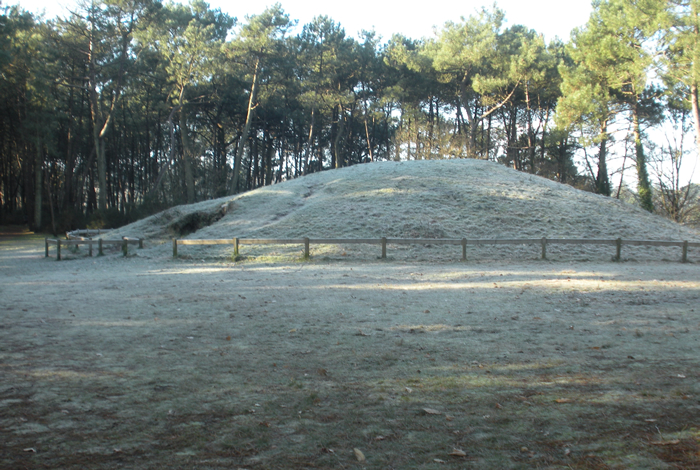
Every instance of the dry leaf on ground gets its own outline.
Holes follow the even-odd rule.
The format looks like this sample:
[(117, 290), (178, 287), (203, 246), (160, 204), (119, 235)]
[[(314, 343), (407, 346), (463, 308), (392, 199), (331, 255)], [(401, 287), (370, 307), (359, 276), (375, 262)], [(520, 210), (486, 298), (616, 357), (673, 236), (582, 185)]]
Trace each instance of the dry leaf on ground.
[(680, 443), (680, 440), (672, 440), (670, 441), (650, 441), (650, 444), (653, 445), (662, 446), (671, 445), (675, 445)]
[(441, 412), (430, 408), (423, 408), (423, 411), (428, 414), (434, 415), (438, 415), (442, 414)]
[(365, 456), (362, 451), (356, 448), (353, 449), (355, 456), (359, 462), (363, 462), (366, 460)]
[(465, 451), (455, 448), (453, 450), (449, 455), (453, 456), (464, 457), (467, 455)]

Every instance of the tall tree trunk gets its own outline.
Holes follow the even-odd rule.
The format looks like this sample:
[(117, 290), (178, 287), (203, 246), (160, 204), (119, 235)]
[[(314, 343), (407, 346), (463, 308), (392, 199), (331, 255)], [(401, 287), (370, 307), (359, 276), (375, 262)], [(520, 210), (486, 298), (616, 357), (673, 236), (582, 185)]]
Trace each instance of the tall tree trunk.
[(522, 162), (521, 162), (517, 136), (517, 120), (518, 114), (516, 106), (511, 106), (509, 115), (510, 119), (508, 124), (509, 128), (508, 137), (508, 150), (512, 158), (514, 170), (515, 169), (522, 171)]
[(96, 157), (97, 155), (98, 178), (98, 186), (99, 190), (98, 197), (98, 209), (102, 211), (106, 210), (107, 192), (106, 171), (105, 148), (105, 144), (104, 140), (98, 137), (96, 145), (97, 150)]
[(274, 141), (269, 131), (267, 131), (266, 134), (264, 154), (264, 185), (267, 186), (272, 184), (273, 171), (272, 158), (275, 149), (274, 146)]
[(696, 82), (691, 85), (691, 105), (694, 119), (694, 123), (697, 149), (700, 150), (700, 105), (698, 97), (698, 86)]
[(225, 193), (227, 177), (226, 147), (227, 147), (224, 128), (221, 123), (217, 123), (216, 134), (218, 161), (216, 172), (216, 176), (215, 197), (223, 197)]
[(176, 148), (177, 148), (175, 135), (174, 122), (174, 114), (179, 110), (179, 106), (173, 108), (169, 114), (168, 119), (170, 143), (170, 150), (169, 161), (163, 164), (152, 187), (147, 194), (146, 197), (156, 197), (159, 186), (166, 173), (166, 169), (175, 163), (176, 159)]
[(488, 120), (488, 125), (486, 135), (486, 156), (485, 160), (490, 160), (491, 142), (492, 120), (492, 115), (489, 115)]
[(102, 111), (100, 103), (97, 80), (98, 70), (94, 47), (96, 24), (91, 24), (88, 58), (88, 75), (89, 95), (93, 132), (93, 139), (98, 170), (98, 179), (97, 184), (99, 189), (98, 200), (98, 209), (103, 212), (106, 208), (107, 196), (108, 191), (106, 177), (105, 145), (105, 136), (113, 118), (116, 105), (121, 95), (123, 76), (125, 72), (128, 37), (123, 38), (122, 49), (120, 53), (120, 67), (108, 111)]
[(542, 133), (540, 141), (541, 142), (540, 153), (540, 161), (543, 162), (545, 161), (546, 151), (546, 140), (548, 125), (550, 118), (550, 110), (548, 107), (546, 113), (544, 120), (544, 123), (542, 127)]
[(529, 87), (526, 81), (525, 87), (526, 105), (526, 116), (528, 129), (527, 133), (528, 147), (528, 152), (530, 167), (530, 173), (535, 175), (536, 171), (536, 160), (535, 137), (533, 129), (532, 116), (532, 110), (530, 104)]
[(431, 96), (430, 99), (429, 115), (428, 138), (428, 148), (427, 153), (431, 159), (433, 154), (434, 140), (434, 122), (435, 118), (434, 107), (434, 97)]
[(478, 126), (480, 121), (471, 118), (469, 124), (470, 128), (468, 144), (467, 154), (469, 158), (478, 158), (477, 149), (477, 144), (476, 146), (478, 131)]
[(342, 106), (338, 106), (337, 122), (338, 122), (334, 140), (333, 141), (333, 145), (335, 161), (335, 168), (340, 168), (346, 166), (343, 146), (345, 127), (345, 114)]
[(339, 120), (338, 105), (336, 104), (333, 108), (331, 112), (330, 146), (331, 156), (331, 168), (339, 168), (340, 166), (338, 162), (337, 147)]
[(367, 119), (365, 115), (364, 123), (366, 138), (368, 150), (368, 154), (370, 162), (374, 161), (373, 156), (369, 133)]
[[(476, 140), (478, 133), (478, 128), (480, 123), (491, 114), (499, 109), (509, 102), (518, 88), (519, 81), (513, 88), (501, 101), (487, 109), (483, 109), (479, 114), (478, 104), (475, 104), (474, 114), (467, 104), (468, 102), (468, 91), (467, 84), (469, 76), (465, 74), (460, 84), (461, 105), (465, 110), (467, 114), (469, 129), (470, 127), (469, 138), (467, 148), (467, 156), (470, 158), (478, 158), (476, 144)], [(458, 117), (460, 113), (458, 108), (458, 113)]]
[(478, 130), (478, 122), (474, 117), (468, 104), (468, 92), (467, 85), (468, 75), (465, 74), (460, 84), (461, 98), (462, 103), (461, 104), (466, 113), (469, 127), (469, 133), (466, 148), (466, 154), (468, 158), (474, 158), (476, 155), (476, 138)]
[[(73, 211), (74, 194), (73, 193), (73, 183), (75, 163), (75, 157), (73, 148), (74, 144), (73, 131), (73, 121), (72, 119), (68, 121), (66, 136), (66, 169), (65, 174), (64, 197), (61, 207), (64, 210), (69, 209), (67, 210)], [(74, 107), (75, 102), (74, 97), (74, 89), (72, 86), (69, 93), (68, 108), (68, 114), (71, 116), (75, 116)]]
[[(558, 156), (557, 160), (558, 168), (558, 178), (560, 183), (565, 184), (567, 180), (567, 170), (566, 166), (568, 141), (568, 136), (564, 137), (558, 146)], [(544, 131), (543, 133), (543, 139), (544, 137)], [(544, 148), (544, 141), (543, 146)]]
[(43, 184), (42, 180), (43, 176), (43, 167), (42, 144), (40, 139), (37, 139), (36, 145), (35, 166), (34, 164), (35, 174), (35, 187), (34, 210), (34, 226), (37, 230), (41, 228), (42, 220), (42, 198)]
[(246, 120), (241, 138), (240, 138), (234, 161), (233, 176), (231, 187), (234, 193), (238, 192), (239, 188), (240, 171), (242, 159), (247, 144), (255, 103), (257, 89), (258, 73), (260, 64), (260, 60), (259, 56), (256, 60), (250, 94)]
[(603, 137), (600, 144), (598, 159), (598, 173), (597, 173), (595, 185), (596, 193), (607, 196), (611, 196), (611, 189), (608, 175), (606, 158), (607, 160), (607, 144), (608, 140), (607, 135), (607, 120), (601, 126), (601, 134)]
[(635, 101), (632, 107), (633, 129), (635, 144), (636, 163), (638, 178), (638, 191), (641, 207), (652, 213), (654, 209), (652, 197), (652, 191), (646, 165), (646, 160), (642, 143), (639, 119), (639, 102)]
[(309, 168), (309, 161), (313, 155), (313, 151), (314, 147), (313, 144), (314, 135), (315, 117), (315, 107), (312, 107), (311, 114), (311, 120), (309, 133), (308, 138), (308, 142), (306, 150), (303, 164), (302, 173), (304, 175), (308, 174)]
[(98, 177), (97, 181), (98, 191), (98, 209), (102, 211), (106, 209), (106, 174), (105, 163), (103, 159), (104, 154), (101, 150), (102, 139), (100, 137), (100, 130), (102, 126), (102, 116), (97, 88), (97, 63), (95, 55), (95, 36), (97, 27), (93, 17), (90, 27), (88, 50), (88, 67), (89, 99), (92, 123), (93, 143), (97, 161)]
[(182, 144), (182, 159), (184, 168), (185, 176), (186, 193), (187, 197), (187, 203), (191, 204), (195, 202), (195, 193), (193, 167), (193, 155), (194, 151), (192, 142), (189, 134), (188, 123), (190, 105), (185, 104), (180, 109), (180, 132)]
[(55, 161), (52, 165), (52, 172), (47, 175), (46, 182), (47, 195), (48, 203), (50, 210), (50, 217), (51, 219), (52, 233), (57, 236), (57, 230), (55, 214), (54, 209), (54, 204), (52, 196), (51, 185), (51, 173), (55, 173)]

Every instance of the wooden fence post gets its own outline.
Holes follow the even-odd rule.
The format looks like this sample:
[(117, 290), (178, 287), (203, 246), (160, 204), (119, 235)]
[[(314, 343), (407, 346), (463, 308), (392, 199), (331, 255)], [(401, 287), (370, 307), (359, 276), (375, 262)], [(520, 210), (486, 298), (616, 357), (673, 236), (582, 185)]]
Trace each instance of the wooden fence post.
[(45, 237), (45, 257), (49, 257), (49, 248), (48, 237)]
[(542, 237), (541, 242), (541, 259), (544, 260), (546, 259), (546, 244), (547, 242), (546, 237)]
[(57, 254), (56, 258), (58, 262), (59, 261), (61, 260), (61, 239), (59, 238), (57, 238)]
[(467, 261), (467, 254), (466, 250), (467, 244), (467, 240), (468, 239), (464, 238), (461, 240), (462, 252), (462, 261)]
[(177, 258), (178, 255), (177, 250), (177, 239), (175, 238), (173, 238), (173, 258)]
[(304, 238), (304, 259), (308, 260), (310, 257), (310, 242), (308, 237), (306, 238)]
[(103, 239), (100, 238), (98, 241), (98, 256), (102, 256), (104, 255), (103, 250)]
[(122, 246), (123, 256), (125, 256), (126, 257), (128, 253), (128, 242), (126, 237), (123, 237)]
[(381, 257), (382, 259), (386, 259), (386, 237), (382, 237), (381, 242), (382, 249), (382, 253)]
[(91, 239), (89, 239), (89, 256), (92, 257), (93, 255), (93, 240)]
[(683, 263), (687, 263), (688, 244), (689, 243), (687, 240), (683, 242), (682, 261)]
[(239, 238), (235, 238), (233, 239), (234, 243), (234, 256), (236, 259), (239, 255)]
[(615, 261), (620, 261), (621, 259), (621, 254), (622, 240), (623, 239), (619, 238), (615, 240), (616, 244), (616, 252)]
[(138, 238), (139, 242), (138, 248), (141, 249), (143, 249), (144, 245), (143, 247), (143, 240), (142, 238)]

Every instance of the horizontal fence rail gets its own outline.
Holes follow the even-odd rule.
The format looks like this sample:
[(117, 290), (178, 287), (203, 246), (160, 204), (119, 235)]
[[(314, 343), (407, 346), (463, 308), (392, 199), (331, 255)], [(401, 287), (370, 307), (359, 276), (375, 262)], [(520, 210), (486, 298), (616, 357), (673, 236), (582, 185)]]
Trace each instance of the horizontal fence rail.
[(467, 261), (467, 246), (500, 245), (541, 245), (541, 258), (546, 260), (547, 252), (547, 245), (603, 245), (616, 246), (615, 260), (619, 261), (621, 257), (621, 250), (623, 245), (637, 246), (678, 247), (682, 248), (681, 262), (686, 263), (688, 259), (688, 247), (700, 248), (700, 242), (656, 240), (591, 239), (540, 238), (526, 239), (439, 239), (417, 238), (384, 238), (349, 239), (335, 238), (290, 238), (268, 239), (239, 238), (223, 239), (173, 239), (173, 257), (178, 257), (178, 246), (195, 245), (234, 245), (234, 256), (239, 256), (241, 245), (304, 245), (304, 258), (308, 259), (310, 255), (310, 245), (336, 245), (359, 244), (381, 245), (381, 258), (386, 259), (386, 245), (449, 245), (462, 246), (462, 261)]
[(122, 239), (116, 239), (112, 240), (102, 239), (92, 240), (94, 239), (73, 236), (73, 238), (65, 240), (45, 238), (45, 257), (49, 257), (49, 245), (56, 245), (56, 260), (61, 261), (61, 247), (72, 246), (89, 245), (89, 256), (93, 256), (93, 245), (98, 245), (98, 256), (104, 255), (103, 248), (104, 245), (116, 245), (121, 246), (124, 257), (128, 255), (128, 245), (137, 245), (139, 249), (143, 248), (143, 239), (123, 237)]

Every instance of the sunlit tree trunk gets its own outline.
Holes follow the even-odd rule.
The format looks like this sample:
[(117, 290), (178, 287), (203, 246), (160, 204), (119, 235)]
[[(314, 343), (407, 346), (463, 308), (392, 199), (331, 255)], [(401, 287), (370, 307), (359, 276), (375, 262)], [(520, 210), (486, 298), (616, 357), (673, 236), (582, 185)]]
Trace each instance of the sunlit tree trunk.
[(236, 153), (234, 161), (233, 176), (231, 187), (233, 192), (235, 193), (239, 191), (239, 181), (241, 164), (247, 143), (251, 125), (255, 103), (257, 88), (258, 75), (260, 64), (260, 57), (256, 59), (247, 112), (246, 120)]
[(691, 84), (691, 104), (694, 120), (695, 135), (697, 148), (700, 149), (700, 104), (698, 98), (698, 87), (696, 83)]

